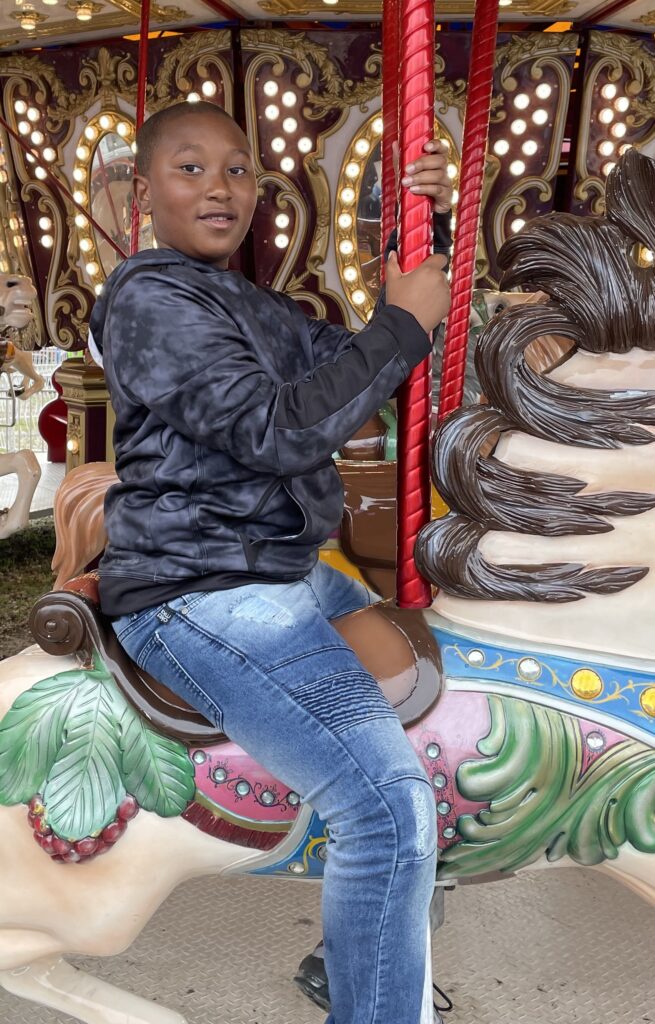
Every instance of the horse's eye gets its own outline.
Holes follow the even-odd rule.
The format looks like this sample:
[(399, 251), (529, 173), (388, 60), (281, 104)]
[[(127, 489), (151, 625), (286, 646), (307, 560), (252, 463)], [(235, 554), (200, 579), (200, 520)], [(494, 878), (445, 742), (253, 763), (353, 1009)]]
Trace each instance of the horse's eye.
[(10, 288), (18, 285), (20, 281), (16, 280), (11, 280), (11, 279), (6, 282), (6, 287)]

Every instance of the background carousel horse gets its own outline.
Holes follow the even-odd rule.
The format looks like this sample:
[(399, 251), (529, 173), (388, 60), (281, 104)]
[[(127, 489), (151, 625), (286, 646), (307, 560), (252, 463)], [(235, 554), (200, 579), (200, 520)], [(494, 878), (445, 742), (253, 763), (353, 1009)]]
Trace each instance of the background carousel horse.
[[(608, 178), (606, 219), (553, 215), (512, 238), (503, 252), (509, 282), (546, 290), (552, 299), (511, 309), (490, 324), (478, 345), (477, 367), (488, 403), (456, 413), (440, 427), (434, 451), (435, 481), (452, 511), (423, 530), (417, 552), (424, 571), (443, 589), (427, 613), (376, 606), (335, 624), (388, 692), (433, 783), (441, 853), (437, 882), (504, 876), (526, 868), (579, 864), (603, 869), (655, 902), (655, 643), (648, 616), (653, 604), (652, 543), (655, 519), (655, 274), (640, 262), (639, 246), (655, 249), (655, 164), (630, 149)], [(301, 879), (321, 876), (328, 849), (324, 825), (293, 792), (125, 657), (81, 582), (37, 601), (31, 623), (40, 645), (2, 663), (0, 674), (0, 985), (90, 1022), (138, 1024), (183, 1024), (182, 1016), (85, 978), (60, 959), (67, 952), (110, 955), (126, 948), (173, 886), (194, 875), (245, 873)], [(530, 348), (543, 336), (566, 339), (545, 366)]]
[[(9, 273), (0, 273), (0, 373), (11, 374), (19, 371), (24, 378), (16, 397), (23, 402), (43, 388), (45, 383), (43, 377), (34, 369), (32, 352), (20, 351), (13, 339), (17, 332), (26, 327), (33, 319), (32, 304), (37, 292), (27, 277)], [(10, 509), (0, 509), (0, 539), (4, 539), (27, 525), (32, 500), (41, 475), (41, 469), (36, 457), (32, 451), (25, 449), (0, 455), (0, 477), (13, 473), (18, 476), (18, 493)], [(14, 401), (14, 392), (10, 387), (10, 400)]]

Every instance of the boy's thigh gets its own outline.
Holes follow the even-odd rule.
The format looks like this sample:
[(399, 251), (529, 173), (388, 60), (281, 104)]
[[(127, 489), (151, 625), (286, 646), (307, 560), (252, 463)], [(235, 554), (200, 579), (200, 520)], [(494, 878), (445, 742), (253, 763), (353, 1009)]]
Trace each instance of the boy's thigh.
[(362, 583), (326, 563), (319, 560), (305, 581), (313, 591), (321, 611), (326, 619), (332, 620), (359, 610), (379, 601), (379, 596), (365, 587)]

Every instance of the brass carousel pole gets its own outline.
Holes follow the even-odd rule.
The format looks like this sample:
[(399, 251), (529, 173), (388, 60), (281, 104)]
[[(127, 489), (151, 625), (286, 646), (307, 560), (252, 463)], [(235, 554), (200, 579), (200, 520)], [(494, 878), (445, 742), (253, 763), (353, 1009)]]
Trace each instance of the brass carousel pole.
[[(150, 0), (141, 0), (141, 12), (138, 59), (136, 121), (135, 126), (137, 133), (143, 123), (145, 116), (145, 108), (147, 85), (147, 70), (149, 35), (150, 9)], [(132, 205), (130, 244), (130, 255), (137, 253), (139, 248), (139, 238), (140, 212), (134, 199)]]

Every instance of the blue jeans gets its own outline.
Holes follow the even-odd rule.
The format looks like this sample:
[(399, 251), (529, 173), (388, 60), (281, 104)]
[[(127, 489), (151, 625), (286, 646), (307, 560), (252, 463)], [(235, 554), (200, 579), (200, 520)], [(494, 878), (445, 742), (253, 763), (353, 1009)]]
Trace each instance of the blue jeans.
[(116, 621), (113, 625), (122, 644), (137, 663), (193, 705), (269, 771), (300, 794), (327, 823), (330, 837), (324, 880), (322, 912), (326, 962), (332, 1009), (328, 1024), (418, 1024), (424, 981), (428, 911), (436, 873), (436, 815), (432, 788), (398, 718), (373, 679), (328, 621), (368, 605), (371, 599), (364, 586), (320, 562), (304, 580), (287, 584), (257, 584), (225, 591), (192, 593)]

